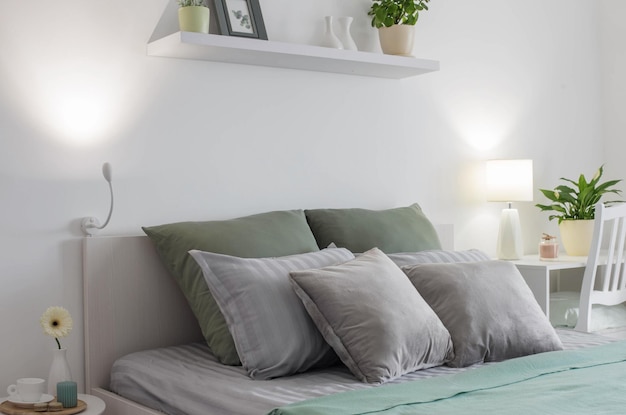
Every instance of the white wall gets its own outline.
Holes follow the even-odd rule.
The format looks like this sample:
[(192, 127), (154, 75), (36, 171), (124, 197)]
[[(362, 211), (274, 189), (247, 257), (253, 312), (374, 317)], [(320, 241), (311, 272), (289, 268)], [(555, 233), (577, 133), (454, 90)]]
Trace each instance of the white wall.
[[(82, 382), (81, 216), (105, 216), (108, 202), (107, 187), (99, 171), (103, 160), (113, 163), (116, 210), (105, 235), (141, 233), (140, 226), (182, 220), (220, 219), (277, 209), (328, 207), (388, 208), (419, 202), (434, 222), (457, 224), (457, 248), (480, 247), (493, 255), (501, 204), (487, 203), (481, 186), (483, 161), (490, 158), (532, 158), (535, 162), (535, 187), (554, 187), (559, 177), (593, 172), (604, 161), (602, 140), (601, 81), (597, 11), (581, 0), (537, 1), (523, 4), (499, 0), (435, 0), (419, 22), (415, 55), (442, 61), (440, 72), (399, 81), (312, 72), (146, 57), (145, 45), (169, 0), (43, 1), (1, 0), (0, 5), (0, 193), (0, 274), (2, 278), (2, 341), (0, 345), (0, 388), (23, 376), (46, 377), (54, 341), (43, 335), (37, 320), (49, 305), (63, 305), (71, 311), (77, 327), (62, 343), (67, 346), (74, 377)], [(365, 16), (370, 0), (316, 1), (261, 0), (269, 36), (276, 40), (314, 43), (321, 33), (324, 14), (357, 16), (353, 28), (357, 43), (370, 48), (376, 35)], [(519, 203), (528, 253), (535, 252), (540, 232), (557, 230), (531, 203)], [(604, 42), (605, 53), (623, 53), (621, 42)], [(604, 18), (621, 5), (606, 0)]]
[(626, 118), (624, 114), (626, 107), (626, 62), (626, 26), (620, 16), (626, 15), (626, 2), (618, 0), (603, 0), (601, 4), (601, 34), (602, 68), (603, 114), (604, 135), (606, 139), (606, 153), (607, 169), (613, 177), (626, 178), (626, 164), (623, 157), (626, 153)]

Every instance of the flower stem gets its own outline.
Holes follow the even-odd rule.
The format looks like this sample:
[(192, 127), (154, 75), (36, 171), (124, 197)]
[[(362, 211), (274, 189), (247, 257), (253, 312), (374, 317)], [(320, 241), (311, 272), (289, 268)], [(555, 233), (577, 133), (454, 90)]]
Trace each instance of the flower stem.
[(61, 349), (61, 345), (58, 339), (58, 338), (55, 337), (55, 340), (58, 346), (58, 349)]

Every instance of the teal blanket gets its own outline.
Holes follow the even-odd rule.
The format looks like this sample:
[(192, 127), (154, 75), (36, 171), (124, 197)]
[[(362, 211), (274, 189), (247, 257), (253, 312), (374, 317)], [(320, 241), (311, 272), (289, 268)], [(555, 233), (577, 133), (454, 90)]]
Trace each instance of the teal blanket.
[(293, 404), (273, 410), (269, 415), (347, 415), (370, 414), (400, 415), (409, 414), (447, 415), (458, 414), (488, 414), (495, 413), (511, 415), (568, 414), (626, 414), (626, 342), (617, 342), (610, 344), (577, 350), (550, 352), (518, 358), (456, 374), (393, 385), (385, 385), (364, 390), (340, 393)]

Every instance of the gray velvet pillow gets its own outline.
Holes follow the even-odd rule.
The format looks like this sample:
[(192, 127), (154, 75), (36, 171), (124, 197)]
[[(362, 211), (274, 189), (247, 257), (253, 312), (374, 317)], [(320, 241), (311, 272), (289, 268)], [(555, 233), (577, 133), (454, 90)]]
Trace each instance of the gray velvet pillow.
[(487, 254), (477, 249), (472, 249), (461, 251), (439, 250), (432, 250), (416, 252), (409, 252), (388, 254), (389, 258), (400, 267), (424, 263), (444, 263), (467, 262), (487, 261), (492, 259)]
[(353, 260), (340, 265), (294, 272), (290, 273), (294, 288), (321, 333), (343, 362), (360, 381), (371, 383), (382, 383), (416, 370), (440, 365), (453, 358), (452, 344), (448, 331), (415, 289), (401, 270), (380, 249), (372, 249)]
[(189, 250), (194, 249), (243, 257), (257, 258), (275, 256), (281, 256), (318, 251), (315, 239), (308, 226), (302, 210), (268, 212), (229, 220), (173, 223), (142, 228), (154, 244), (159, 256), (183, 292), (198, 322), (209, 347), (221, 363), (232, 365), (240, 364), (234, 344), (224, 319), (208, 288), (199, 266), (188, 254)]
[(348, 250), (340, 248), (276, 258), (242, 258), (194, 250), (189, 252), (200, 266), (206, 281), (226, 321), (240, 359), (252, 379), (267, 379), (299, 373), (315, 367), (324, 367), (337, 362), (337, 357), (322, 337), (291, 287), (289, 276), (289, 271), (321, 267), (345, 262), (355, 257)]
[(307, 221), (320, 248), (325, 247), (334, 242), (339, 247), (344, 247), (353, 252), (361, 253), (376, 247), (386, 253), (401, 252), (410, 252), (442, 248), (435, 228), (422, 211), (418, 203), (410, 206), (377, 211), (357, 208), (349, 209), (319, 209), (305, 210)]
[(554, 329), (541, 309), (517, 268), (512, 263), (503, 261), (486, 261), (482, 262), (441, 264), (421, 264), (402, 268), (414, 286), (437, 314), (450, 333), (454, 345), (455, 357), (448, 365), (455, 367), (464, 367), (480, 362), (498, 361), (531, 354), (562, 349), (562, 344)]

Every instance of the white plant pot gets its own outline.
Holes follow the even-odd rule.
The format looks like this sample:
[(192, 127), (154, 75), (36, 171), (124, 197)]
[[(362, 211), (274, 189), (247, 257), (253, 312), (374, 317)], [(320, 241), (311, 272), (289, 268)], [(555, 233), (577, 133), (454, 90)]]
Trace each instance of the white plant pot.
[(587, 256), (589, 252), (594, 230), (594, 220), (564, 220), (559, 225), (559, 229), (561, 236), (561, 241), (567, 254), (571, 256)]
[(181, 31), (205, 33), (209, 33), (210, 10), (208, 7), (200, 6), (188, 6), (179, 8), (178, 11), (179, 26)]
[(381, 48), (384, 54), (406, 56), (412, 56), (415, 36), (415, 25), (394, 25), (390, 27), (382, 27), (378, 29)]

